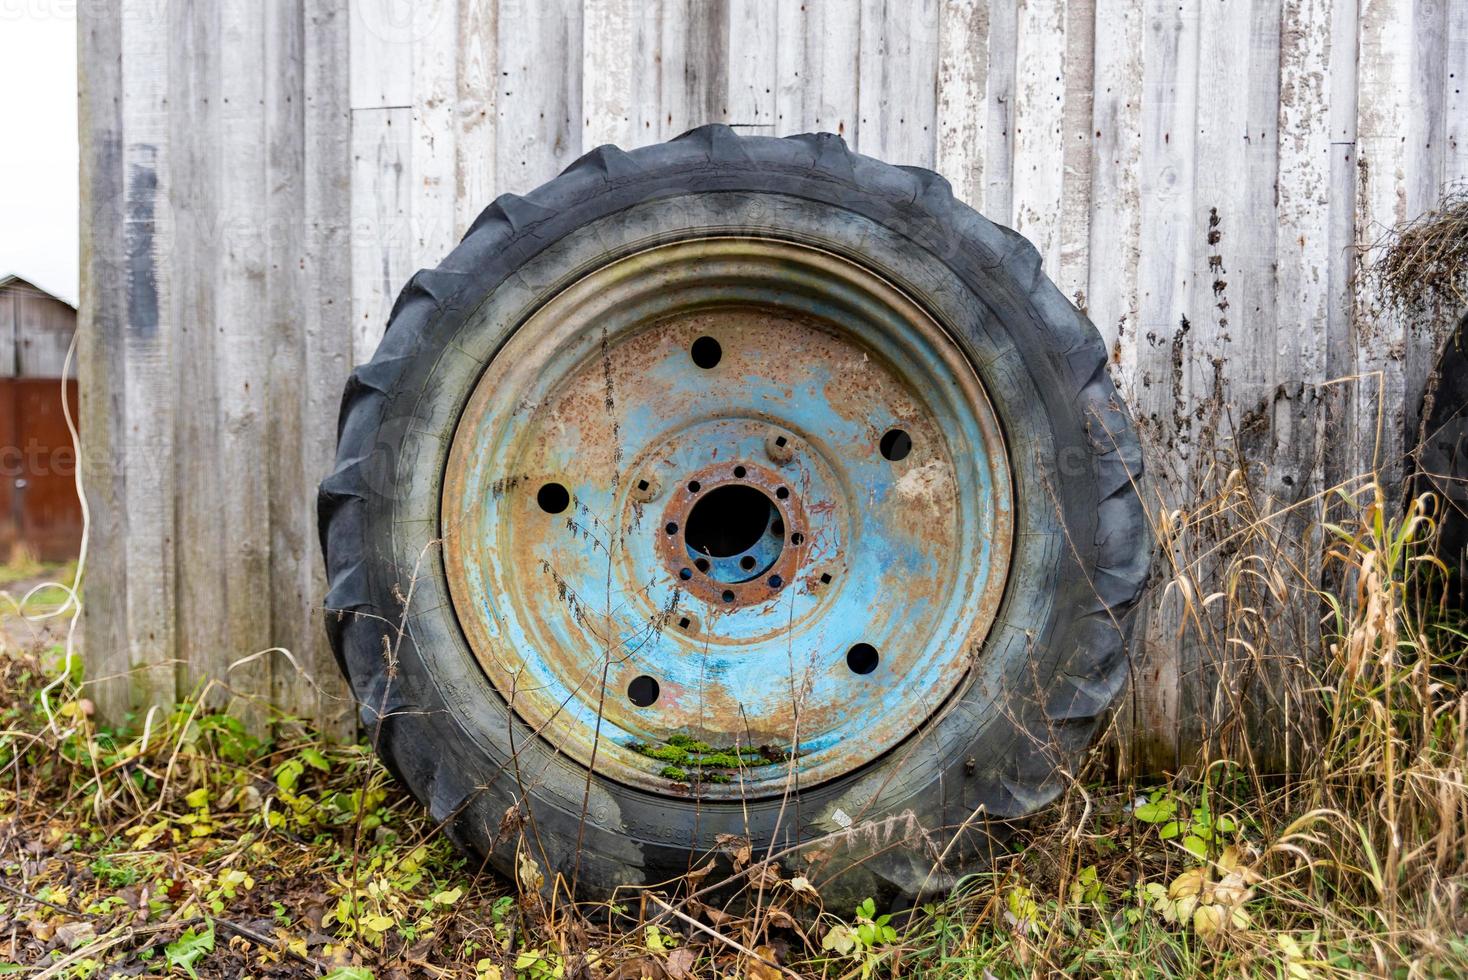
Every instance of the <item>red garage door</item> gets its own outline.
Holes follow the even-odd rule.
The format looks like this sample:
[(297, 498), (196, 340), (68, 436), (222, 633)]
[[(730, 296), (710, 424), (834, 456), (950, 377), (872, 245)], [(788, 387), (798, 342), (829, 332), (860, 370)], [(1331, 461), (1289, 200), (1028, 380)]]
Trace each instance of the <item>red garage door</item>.
[[(76, 457), (63, 412), (60, 379), (0, 378), (0, 560), (8, 559), (23, 548), (42, 560), (63, 560), (76, 556), (81, 540), (81, 510), (74, 483)], [(77, 402), (77, 382), (71, 379), (67, 383), (67, 395), (74, 412)]]

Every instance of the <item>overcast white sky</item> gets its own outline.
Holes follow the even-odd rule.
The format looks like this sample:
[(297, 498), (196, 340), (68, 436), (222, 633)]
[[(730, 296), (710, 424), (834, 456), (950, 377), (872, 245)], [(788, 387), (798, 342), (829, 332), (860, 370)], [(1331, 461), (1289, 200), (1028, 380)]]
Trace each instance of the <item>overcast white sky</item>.
[(68, 2), (36, 2), (0, 4), (0, 122), (6, 135), (0, 141), (0, 276), (13, 272), (74, 303), (78, 294), (78, 169), (75, 4)]

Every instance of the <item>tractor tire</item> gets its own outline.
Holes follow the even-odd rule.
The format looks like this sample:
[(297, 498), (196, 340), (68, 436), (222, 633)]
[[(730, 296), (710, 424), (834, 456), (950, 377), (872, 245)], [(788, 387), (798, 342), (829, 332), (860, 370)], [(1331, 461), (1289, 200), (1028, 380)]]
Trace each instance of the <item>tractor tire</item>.
[(1413, 456), (1414, 469), (1413, 494), (1433, 493), (1436, 497), (1435, 515), (1438, 525), (1436, 552), (1449, 571), (1451, 598), (1459, 609), (1468, 608), (1468, 316), (1464, 316), (1446, 340), (1427, 384), (1423, 402), (1417, 448)]
[(437, 269), (416, 273), (400, 294), (375, 357), (352, 373), (341, 404), (337, 465), (318, 495), (330, 638), (377, 753), (455, 843), (510, 875), (525, 859), (587, 900), (669, 882), (713, 860), (715, 882), (765, 855), (780, 876), (805, 876), (833, 909), (869, 896), (890, 904), (944, 891), (985, 862), (1004, 825), (1053, 801), (1127, 679), (1128, 623), (1149, 575), (1151, 536), (1138, 490), (1143, 461), (1132, 423), (1108, 375), (1107, 349), (1089, 321), (1044, 277), (1035, 247), (960, 203), (939, 175), (854, 154), (839, 136), (752, 137), (711, 125), (645, 149), (596, 148), (529, 195), (497, 198)]

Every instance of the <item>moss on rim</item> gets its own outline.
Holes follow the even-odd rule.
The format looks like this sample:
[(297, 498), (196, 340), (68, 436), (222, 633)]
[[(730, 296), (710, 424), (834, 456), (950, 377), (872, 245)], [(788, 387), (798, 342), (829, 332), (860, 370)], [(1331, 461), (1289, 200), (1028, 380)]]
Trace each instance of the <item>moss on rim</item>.
[(718, 770), (753, 768), (779, 764), (788, 761), (789, 755), (779, 748), (772, 746), (734, 746), (719, 748), (685, 735), (670, 735), (660, 746), (634, 742), (628, 746), (632, 751), (665, 764), (659, 772), (659, 776), (680, 782), (700, 781), (714, 783), (728, 783), (731, 776)]

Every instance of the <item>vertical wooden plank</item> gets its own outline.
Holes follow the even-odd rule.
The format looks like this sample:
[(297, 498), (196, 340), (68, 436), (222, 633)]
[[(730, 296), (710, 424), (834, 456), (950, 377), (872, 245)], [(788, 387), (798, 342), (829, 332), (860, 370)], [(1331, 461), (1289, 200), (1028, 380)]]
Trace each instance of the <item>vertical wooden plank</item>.
[(984, 212), (984, 138), (987, 121), (985, 94), (988, 76), (989, 0), (942, 0), (939, 11), (938, 88), (936, 98), (936, 133), (935, 168), (950, 181), (958, 198), (977, 210)]
[(412, 273), (411, 184), (411, 109), (352, 109), (351, 114), (352, 167), (351, 214), (352, 293), (353, 311), (353, 359), (360, 364), (370, 359), (384, 331), (393, 301)]
[(436, 266), (455, 244), (457, 168), (455, 111), (457, 88), (457, 62), (458, 0), (421, 0), (413, 5), (412, 82), (412, 170), (410, 211), (412, 227), (410, 264), (415, 268)]
[(1095, 0), (1067, 0), (1061, 122), (1063, 178), (1061, 199), (1059, 203), (1058, 262), (1053, 267), (1056, 283), (1065, 295), (1085, 311), (1087, 305), (1086, 292), (1089, 268), (1089, 224), (1092, 195), (1091, 161), (1093, 136), (1091, 127), (1095, 81)]
[(403, 108), (411, 105), (413, 96), (413, 49), (414, 31), (423, 23), (415, 12), (415, 0), (350, 0), (350, 95), (352, 108)]
[(810, 80), (806, 57), (806, 38), (810, 16), (807, 4), (777, 1), (775, 37), (776, 75), (775, 106), (775, 135), (781, 136), (804, 131), (806, 94), (809, 90)]
[(938, 0), (914, 0), (902, 4), (894, 0), (863, 0), (861, 8), (858, 97), (860, 120), (856, 144), (860, 152), (897, 164), (933, 168), (935, 160), (937, 115), (935, 94), (938, 65)]
[(780, 47), (799, 39), (779, 36), (779, 0), (728, 0), (727, 50), (728, 78), (727, 121), (732, 125), (760, 135), (775, 135), (776, 119), (776, 96)]
[(1112, 369), (1126, 398), (1134, 397), (1138, 350), (1138, 270), (1141, 249), (1139, 168), (1141, 152), (1142, 0), (1096, 0), (1093, 87), (1092, 201), (1089, 234), (1088, 311), (1112, 353)]
[(858, 56), (860, 42), (861, 0), (830, 0), (817, 4), (780, 1), (777, 12), (776, 64), (778, 79), (776, 94), (777, 135), (825, 131), (842, 136), (854, 146), (856, 142), (859, 107)]
[(318, 707), (315, 691), (308, 681), (314, 659), (311, 647), (320, 628), (320, 596), (311, 573), (316, 552), (310, 508), (302, 506), (314, 466), (308, 468), (305, 443), (307, 393), (302, 385), (306, 354), (301, 320), (308, 296), (304, 270), (307, 254), (302, 217), (305, 204), (304, 64), (305, 25), (301, 0), (265, 4), (263, 57), (265, 170), (264, 229), (266, 318), (258, 327), (268, 338), (264, 399), (267, 452), (264, 459), (268, 491), (270, 644), (291, 650), (297, 659), (297, 669), (282, 657), (271, 664), (271, 704), (286, 715), (314, 720)]
[[(1151, 508), (1168, 507), (1187, 496), (1187, 464), (1191, 457), (1188, 414), (1182, 395), (1185, 351), (1191, 326), (1187, 304), (1192, 277), (1191, 248), (1195, 232), (1193, 213), (1198, 64), (1198, 12), (1196, 0), (1179, 4), (1166, 0), (1146, 0), (1144, 14), (1140, 172), (1142, 250), (1138, 272), (1139, 334), (1133, 408), (1147, 448), (1152, 491), (1162, 496)], [(1177, 644), (1179, 616), (1174, 605), (1148, 608), (1138, 621), (1134, 642), (1134, 686), (1123, 722), (1123, 764), (1147, 770), (1177, 765), (1186, 721), (1180, 710), (1182, 679), (1191, 676), (1190, 666)]]
[(633, 116), (634, 89), (633, 76), (635, 54), (632, 0), (585, 0), (583, 9), (584, 23), (584, 40), (582, 52), (583, 144), (587, 149), (610, 143), (626, 148), (633, 145), (637, 131)]
[[(232, 643), (222, 627), (222, 569), (218, 564), (228, 530), (220, 519), (221, 471), (211, 463), (219, 454), (218, 379), (216, 369), (224, 324), (220, 316), (215, 273), (228, 237), (239, 233), (220, 201), (219, 113), (223, 107), (218, 82), (221, 37), (218, 7), (203, 3), (180, 3), (170, 8), (168, 33), (174, 38), (170, 93), (170, 139), (176, 163), (173, 197), (179, 204), (175, 237), (178, 271), (171, 298), (177, 342), (174, 354), (177, 403), (203, 408), (180, 412), (174, 424), (178, 458), (176, 516), (177, 566), (181, 571), (177, 585), (176, 609), (179, 655), (178, 678), (181, 693), (195, 692), (210, 681)], [(194, 662), (194, 650), (207, 650), (211, 659)]]
[(662, 83), (661, 117), (665, 120), (663, 139), (669, 139), (700, 125), (728, 121), (729, 71), (729, 35), (730, 17), (727, 0), (662, 0), (664, 9), (659, 60)]
[(1324, 486), (1335, 486), (1358, 471), (1358, 443), (1354, 423), (1361, 384), (1342, 380), (1356, 373), (1355, 288), (1358, 255), (1356, 213), (1360, 167), (1357, 152), (1359, 72), (1359, 0), (1334, 0), (1330, 15), (1330, 52), (1328, 129), (1330, 134), (1329, 223), (1327, 234), (1328, 288), (1325, 375), (1330, 384), (1325, 393), (1324, 442), (1335, 450), (1325, 455), (1322, 465)]
[(498, 84), (498, 0), (460, 0), (458, 8), (457, 102), (456, 111), (456, 236), (461, 237), (493, 197), (496, 161), (495, 127)]
[(1065, 93), (1067, 4), (1066, 0), (1021, 0), (1018, 11), (1013, 132), (1013, 227), (1032, 241), (1042, 256), (1046, 272), (1053, 277), (1059, 265), (1062, 184), (1065, 178), (1062, 127)]
[(1014, 131), (1014, 107), (1017, 72), (1016, 53), (1018, 37), (1019, 0), (990, 0), (990, 10), (984, 142), (984, 193), (985, 215), (1003, 225), (1013, 225)]
[[(1408, 171), (1413, 158), (1408, 140), (1412, 93), (1412, 0), (1362, 0), (1360, 7), (1358, 125), (1357, 139), (1359, 170), (1357, 237), (1368, 265), (1380, 255), (1379, 242), (1408, 217)], [(1359, 384), (1354, 430), (1358, 442), (1357, 465), (1360, 472), (1376, 471), (1391, 485), (1400, 477), (1406, 391), (1402, 342), (1407, 326), (1398, 313), (1380, 302), (1366, 277), (1360, 278), (1356, 293), (1357, 371), (1366, 376)]]
[(1084, 305), (1090, 204), (1091, 120), (1093, 80), (1094, 0), (1025, 0), (1020, 7), (1016, 56), (1018, 68), (1015, 103), (1013, 227), (1033, 241), (1043, 257), (1047, 271), (1067, 297)]
[(174, 392), (171, 365), (175, 326), (170, 317), (173, 245), (172, 220), (168, 204), (172, 183), (168, 121), (170, 37), (154, 20), (158, 6), (146, 0), (126, 0), (120, 5), (122, 136), (119, 162), (124, 176), (120, 200), (108, 203), (122, 211), (122, 287), (126, 303), (117, 327), (122, 334), (119, 364), (124, 396), (122, 410), (124, 421), (116, 465), (126, 466), (121, 519), (115, 529), (123, 552), (123, 579), (126, 583), (123, 640), (130, 676), (133, 707), (171, 706), (175, 693), (173, 667), (178, 649), (174, 617)]
[(1443, 114), (1444, 128), (1444, 180), (1451, 184), (1468, 181), (1468, 3), (1450, 3), (1447, 10), (1448, 23), (1446, 40), (1444, 93), (1445, 103)]
[(498, 19), (498, 55), (501, 71), (497, 110), (497, 192), (525, 193), (556, 174), (581, 154), (581, 103), (582, 24), (580, 0), (547, 0), (535, 3), (506, 3), (501, 6)]
[(356, 713), (325, 636), (321, 608), (326, 588), (324, 570), (315, 535), (314, 489), (330, 470), (335, 456), (337, 416), (341, 391), (352, 366), (351, 151), (351, 115), (349, 105), (349, 18), (346, 0), (305, 0), (302, 133), (303, 139), (302, 219), (305, 246), (300, 324), (303, 359), (300, 376), (304, 486), (299, 488), (305, 520), (307, 561), (302, 568), (308, 615), (292, 648), (315, 681), (316, 708), (310, 714), (323, 731), (345, 742), (355, 737)]
[[(1190, 353), (1190, 400), (1222, 423), (1227, 405), (1244, 405), (1247, 411), (1267, 409), (1276, 343), (1274, 299), (1276, 230), (1275, 199), (1278, 173), (1279, 55), (1280, 8), (1278, 0), (1251, 0), (1237, 5), (1204, 4), (1201, 11), (1195, 199), (1191, 309), (1195, 327)], [(1199, 445), (1218, 435), (1219, 427), (1204, 425), (1193, 439)]]
[(181, 564), (185, 574), (216, 575), (223, 591), (216, 610), (228, 641), (215, 651), (190, 645), (190, 662), (229, 682), (231, 690), (246, 699), (238, 706), (248, 718), (262, 719), (269, 701), (273, 660), (263, 657), (230, 670), (235, 661), (272, 646), (269, 605), (261, 600), (269, 591), (269, 497), (263, 480), (270, 451), (266, 421), (267, 342), (260, 325), (269, 319), (264, 287), (268, 280), (262, 206), (266, 198), (265, 42), (263, 9), (255, 0), (220, 0), (219, 129), (215, 142), (220, 188), (219, 205), (226, 224), (217, 274), (219, 347), (216, 365), (219, 420), (217, 457), (192, 464), (219, 467), (217, 518), (228, 530), (219, 554), (197, 555), (200, 565)]
[[(1462, 0), (1415, 0), (1411, 12), (1411, 96), (1408, 101), (1406, 196), (1406, 219), (1412, 220), (1439, 207), (1445, 189), (1447, 156), (1445, 111), (1448, 91), (1449, 6), (1463, 6)], [(1404, 400), (1400, 434), (1402, 454), (1410, 453), (1417, 443), (1420, 421), (1420, 410), (1427, 380), (1433, 369), (1446, 334), (1455, 326), (1463, 311), (1461, 305), (1455, 308), (1421, 310), (1403, 320), (1403, 348)]]
[(1334, 0), (1286, 0), (1281, 11), (1278, 164), (1278, 198), (1274, 280), (1271, 284), (1276, 313), (1271, 376), (1275, 387), (1270, 415), (1273, 438), (1272, 459), (1266, 478), (1269, 492), (1284, 503), (1304, 499), (1320, 490), (1320, 385), (1328, 379), (1326, 359), (1330, 300), (1330, 233), (1333, 206), (1349, 208), (1349, 203), (1331, 201), (1332, 136), (1330, 130), (1330, 77), (1333, 69), (1331, 35)]

